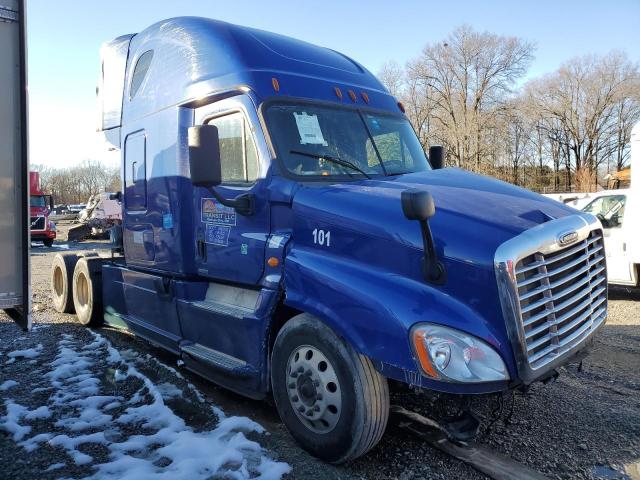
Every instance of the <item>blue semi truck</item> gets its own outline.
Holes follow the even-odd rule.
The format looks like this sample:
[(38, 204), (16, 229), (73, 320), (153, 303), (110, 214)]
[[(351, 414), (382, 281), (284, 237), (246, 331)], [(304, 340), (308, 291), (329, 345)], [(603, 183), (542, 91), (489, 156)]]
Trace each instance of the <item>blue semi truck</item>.
[(55, 309), (76, 313), (81, 322), (92, 327), (104, 323), (125, 328), (181, 357), (186, 367), (231, 390), (256, 399), (272, 395), (281, 418), (295, 439), (310, 453), (333, 463), (348, 461), (368, 452), (383, 436), (389, 413), (389, 384), (404, 383), (420, 389), (464, 395), (506, 391), (546, 379), (587, 345), (607, 317), (607, 286), (602, 227), (595, 218), (515, 186), (453, 168), (443, 168), (443, 148), (432, 147), (427, 158), (399, 102), (362, 65), (338, 52), (275, 34), (208, 19), (188, 17), (164, 20), (137, 34), (120, 37), (104, 45), (98, 93), (101, 131), (122, 157), (123, 225), (113, 235), (115, 255), (108, 259), (95, 256), (58, 255), (53, 262), (51, 282)]

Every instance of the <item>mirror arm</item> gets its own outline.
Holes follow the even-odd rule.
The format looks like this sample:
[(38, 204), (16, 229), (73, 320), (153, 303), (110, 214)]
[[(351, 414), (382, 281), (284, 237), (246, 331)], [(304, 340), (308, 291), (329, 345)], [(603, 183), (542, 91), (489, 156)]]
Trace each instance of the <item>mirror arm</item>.
[(240, 215), (247, 216), (253, 215), (255, 210), (255, 195), (251, 193), (242, 194), (232, 199), (225, 199), (218, 193), (214, 187), (208, 187), (207, 189), (219, 203), (227, 207), (234, 208)]
[(439, 260), (435, 248), (435, 246), (431, 230), (427, 220), (421, 220), (419, 221), (421, 229), (423, 244), (423, 249), (425, 254), (423, 268), (423, 273), (426, 280), (434, 284), (441, 285), (446, 282), (446, 272), (443, 264)]

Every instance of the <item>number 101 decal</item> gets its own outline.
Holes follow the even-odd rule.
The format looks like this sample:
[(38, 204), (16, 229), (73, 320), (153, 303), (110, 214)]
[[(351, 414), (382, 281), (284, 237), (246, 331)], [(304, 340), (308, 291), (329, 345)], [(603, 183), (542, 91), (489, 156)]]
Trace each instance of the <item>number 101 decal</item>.
[(313, 243), (316, 244), (329, 247), (331, 242), (331, 232), (328, 230), (314, 229), (312, 233), (313, 237)]

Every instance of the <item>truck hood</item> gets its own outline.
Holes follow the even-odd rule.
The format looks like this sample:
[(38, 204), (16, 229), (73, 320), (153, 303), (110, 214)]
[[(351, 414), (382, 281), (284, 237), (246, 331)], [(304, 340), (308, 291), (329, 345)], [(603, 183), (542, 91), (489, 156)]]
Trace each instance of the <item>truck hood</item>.
[[(534, 193), (491, 178), (455, 169), (445, 169), (405, 175), (338, 184), (306, 186), (297, 191), (293, 199), (294, 225), (292, 252), (296, 258), (309, 254), (351, 269), (358, 269), (384, 277), (383, 305), (402, 294), (408, 283), (423, 292), (418, 296), (424, 299), (413, 311), (422, 311), (436, 300), (460, 306), (448, 312), (473, 311), (469, 314), (450, 313), (442, 322), (470, 332), (488, 340), (496, 346), (506, 343), (507, 339), (494, 267), (495, 251), (501, 244), (528, 229), (545, 222), (577, 213), (574, 209)], [(442, 285), (433, 285), (425, 282), (422, 270), (423, 246), (419, 223), (405, 219), (401, 206), (401, 192), (410, 188), (422, 188), (432, 193), (437, 211), (430, 222), (437, 253), (446, 270), (446, 282)], [(345, 279), (333, 278), (327, 281), (339, 283)]]
[(402, 191), (412, 188), (421, 188), (429, 191), (433, 196), (437, 212), (430, 222), (438, 253), (452, 260), (472, 261), (485, 264), (492, 263), (495, 251), (500, 244), (526, 230), (544, 222), (576, 213), (572, 208), (532, 192), (492, 178), (471, 173), (458, 169), (437, 170), (326, 186), (303, 188), (294, 196), (294, 210), (298, 219), (304, 219), (303, 224), (315, 219), (317, 225), (313, 228), (325, 228), (330, 225), (357, 233), (361, 240), (377, 238), (422, 250), (422, 242), (418, 223), (405, 218), (402, 211), (400, 197)]

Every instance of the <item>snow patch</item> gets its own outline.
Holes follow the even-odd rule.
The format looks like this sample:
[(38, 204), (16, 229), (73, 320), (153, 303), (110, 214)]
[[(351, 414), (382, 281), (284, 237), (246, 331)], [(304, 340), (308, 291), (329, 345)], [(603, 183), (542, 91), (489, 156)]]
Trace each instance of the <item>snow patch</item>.
[(18, 385), (18, 384), (16, 381), (12, 380), (8, 380), (0, 384), (0, 391), (6, 391), (12, 387)]
[(50, 465), (46, 470), (45, 468), (45, 472), (47, 472), (59, 469), (66, 466), (66, 464), (64, 463), (57, 463)]
[[(5, 401), (7, 414), (0, 418), (0, 428), (10, 433), (15, 441), (27, 451), (33, 451), (46, 442), (52, 447), (63, 449), (76, 465), (92, 465), (94, 472), (90, 478), (97, 480), (121, 479), (126, 480), (188, 478), (192, 480), (214, 478), (248, 479), (257, 478), (268, 480), (280, 478), (291, 470), (288, 464), (271, 460), (257, 441), (248, 438), (247, 434), (262, 435), (266, 433), (263, 427), (246, 417), (226, 417), (221, 409), (212, 405), (211, 411), (218, 419), (218, 424), (210, 430), (198, 431), (191, 427), (166, 404), (165, 400), (183, 398), (184, 392), (174, 384), (167, 382), (157, 385), (137, 369), (135, 363), (145, 364), (149, 360), (131, 351), (119, 352), (103, 337), (92, 332), (93, 341), (83, 345), (68, 334), (64, 334), (59, 342), (56, 356), (34, 390), (51, 392), (46, 404), (31, 410), (10, 400)], [(81, 451), (83, 445), (100, 444), (109, 450), (108, 461), (99, 463), (90, 455)], [(55, 418), (56, 431), (30, 436), (33, 427), (27, 422)], [(106, 377), (124, 385), (117, 387), (118, 395), (107, 395), (102, 382)], [(195, 387), (189, 383), (188, 387), (201, 403), (206, 401)], [(12, 359), (30, 356), (29, 350), (15, 351)], [(57, 463), (48, 467), (47, 471), (61, 469), (65, 464)], [(128, 382), (134, 382), (140, 387), (132, 393)], [(160, 365), (181, 377), (177, 371), (156, 361)], [(37, 356), (42, 350), (42, 344), (32, 350)]]
[(23, 350), (16, 350), (8, 353), (7, 356), (12, 359), (21, 358), (27, 358), (31, 359), (39, 356), (43, 348), (43, 344), (39, 344), (34, 348), (27, 349)]
[(183, 391), (173, 384), (166, 382), (157, 385), (158, 390), (164, 399), (169, 399), (178, 398), (182, 397)]

